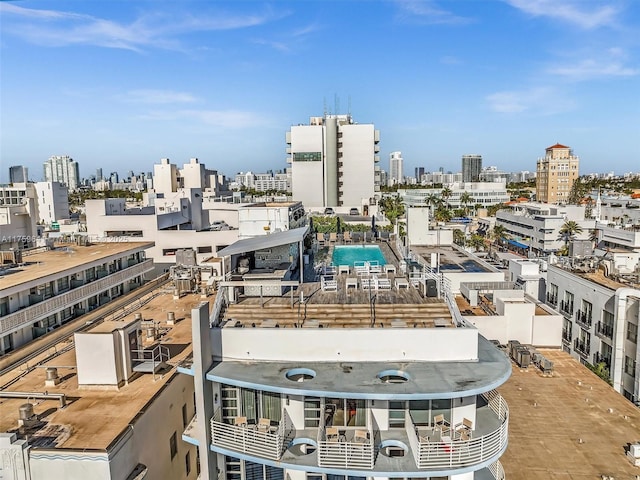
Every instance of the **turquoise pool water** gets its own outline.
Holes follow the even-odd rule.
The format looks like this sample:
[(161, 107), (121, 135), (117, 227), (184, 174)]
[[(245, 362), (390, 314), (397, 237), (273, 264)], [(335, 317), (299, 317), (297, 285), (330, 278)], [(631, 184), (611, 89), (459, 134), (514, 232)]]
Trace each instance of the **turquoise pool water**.
[(334, 266), (345, 265), (354, 266), (354, 262), (361, 261), (376, 261), (381, 265), (387, 264), (385, 257), (378, 245), (368, 245), (350, 246), (338, 245), (334, 247), (332, 258), (332, 263)]

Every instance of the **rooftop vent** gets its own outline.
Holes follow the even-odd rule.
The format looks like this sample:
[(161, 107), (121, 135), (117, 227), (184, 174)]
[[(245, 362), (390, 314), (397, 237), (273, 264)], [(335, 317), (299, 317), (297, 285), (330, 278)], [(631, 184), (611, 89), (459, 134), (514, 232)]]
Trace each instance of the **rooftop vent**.
[(37, 421), (37, 417), (34, 412), (32, 403), (24, 403), (19, 408), (19, 414), (18, 425), (22, 427), (23, 426), (29, 427), (34, 425)]
[(45, 386), (54, 386), (60, 383), (61, 380), (58, 374), (57, 368), (53, 367), (47, 367), (45, 372), (46, 372)]

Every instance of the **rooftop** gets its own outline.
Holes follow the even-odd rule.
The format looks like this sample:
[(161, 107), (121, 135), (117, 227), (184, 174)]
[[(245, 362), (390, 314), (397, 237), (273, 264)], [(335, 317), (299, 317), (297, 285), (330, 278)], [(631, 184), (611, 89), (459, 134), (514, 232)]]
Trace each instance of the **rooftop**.
[[(171, 350), (170, 366), (158, 375), (141, 374), (119, 389), (78, 388), (75, 349), (66, 349), (73, 340), (63, 340), (46, 352), (59, 351), (63, 354), (40, 357), (36, 367), (36, 359), (28, 362), (35, 367), (25, 372), (22, 365), (2, 373), (0, 383), (3, 392), (47, 392), (51, 394), (65, 394), (68, 402), (65, 408), (60, 408), (57, 400), (12, 399), (0, 398), (0, 431), (17, 432), (20, 436), (18, 424), (19, 407), (28, 402), (33, 404), (34, 413), (40, 416), (37, 425), (28, 430), (32, 442), (37, 446), (80, 449), (106, 449), (135, 418), (150, 400), (179, 373), (173, 366), (191, 354), (191, 309), (202, 301), (199, 295), (187, 295), (175, 301), (171, 295), (158, 295), (139, 310), (145, 320), (161, 321), (162, 337), (159, 342)], [(134, 320), (134, 312), (119, 321), (105, 322), (96, 326), (94, 331), (112, 331), (116, 325), (122, 327)], [(45, 386), (46, 371), (45, 367), (57, 367), (62, 382), (55, 386)], [(177, 322), (172, 326), (165, 323), (168, 310), (175, 312)]]
[(0, 278), (0, 289), (12, 287), (40, 278), (66, 271), (85, 264), (107, 258), (113, 255), (123, 255), (130, 250), (145, 249), (153, 246), (153, 242), (107, 242), (103, 243), (96, 243), (85, 246), (79, 246), (75, 244), (56, 244), (56, 248), (38, 253), (25, 255), (23, 251), (23, 263), (16, 267), (5, 270)]
[[(637, 274), (621, 276), (617, 279), (611, 276), (606, 276), (601, 270), (588, 268), (581, 269), (581, 267), (572, 267), (569, 264), (557, 263), (549, 266), (551, 267), (556, 267), (574, 274), (580, 277), (595, 283), (609, 289), (616, 290), (619, 288), (640, 288), (640, 280)], [(617, 280), (619, 279), (624, 279), (624, 281)]]
[(568, 354), (560, 350), (550, 349), (536, 349), (555, 364), (553, 377), (543, 375), (541, 371), (532, 366), (525, 370), (513, 365), (511, 379), (498, 389), (507, 402), (511, 413), (509, 423), (509, 447), (500, 460), (509, 480), (584, 479), (598, 479), (605, 475), (618, 479), (630, 479), (640, 475), (640, 468), (632, 465), (625, 457), (625, 448), (631, 443), (640, 441), (640, 410)]

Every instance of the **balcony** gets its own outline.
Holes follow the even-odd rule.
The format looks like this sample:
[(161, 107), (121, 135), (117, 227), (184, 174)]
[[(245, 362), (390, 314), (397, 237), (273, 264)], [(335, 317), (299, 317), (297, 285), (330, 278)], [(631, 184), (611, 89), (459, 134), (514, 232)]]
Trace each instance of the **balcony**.
[(562, 340), (565, 342), (570, 344), (572, 340), (572, 333), (571, 329), (563, 329), (562, 332)]
[(611, 366), (611, 357), (609, 356), (605, 356), (600, 352), (596, 352), (593, 359), (594, 365), (598, 365), (598, 364), (603, 363), (607, 366), (605, 367), (610, 370)]
[[(405, 412), (405, 427), (382, 430), (377, 425), (374, 418), (370, 416), (369, 427), (347, 427), (338, 429), (338, 437), (327, 438), (327, 428), (323, 425), (296, 430), (286, 410), (281, 421), (269, 431), (259, 431), (255, 425), (234, 425), (222, 422), (220, 410), (216, 410), (211, 420), (212, 450), (227, 455), (274, 461), (284, 468), (314, 468), (350, 470), (353, 475), (376, 476), (376, 472), (402, 471), (428, 474), (445, 470), (451, 473), (466, 471), (472, 466), (496, 462), (507, 446), (508, 434), (508, 406), (497, 392), (493, 391), (482, 395), (478, 400), (474, 428), (469, 439), (463, 439), (458, 435), (442, 435), (431, 426), (415, 425), (409, 412)], [(503, 478), (499, 464), (492, 473), (498, 480)]]
[(546, 303), (555, 308), (556, 308), (558, 303), (557, 295), (554, 295), (547, 293), (546, 298)]
[(572, 316), (573, 314), (573, 309), (574, 307), (573, 302), (569, 302), (565, 300), (560, 301), (560, 312), (568, 316)]
[(612, 324), (602, 323), (604, 322), (597, 322), (596, 327), (595, 334), (601, 338), (607, 338), (611, 340), (613, 339), (613, 330), (614, 328)]
[(574, 350), (581, 356), (586, 359), (587, 359), (590, 353), (590, 345), (589, 343), (579, 339), (580, 338), (576, 338), (574, 342)]
[(576, 322), (580, 325), (586, 329), (590, 329), (592, 325), (592, 312), (590, 311), (586, 311), (578, 310), (576, 313)]

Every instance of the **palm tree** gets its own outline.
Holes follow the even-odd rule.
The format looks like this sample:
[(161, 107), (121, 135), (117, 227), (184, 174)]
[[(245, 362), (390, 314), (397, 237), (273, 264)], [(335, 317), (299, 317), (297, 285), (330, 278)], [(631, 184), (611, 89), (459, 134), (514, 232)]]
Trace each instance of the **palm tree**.
[(469, 246), (471, 247), (476, 251), (482, 250), (484, 248), (485, 244), (485, 239), (482, 235), (476, 234), (472, 234), (468, 241)]
[(444, 187), (441, 193), (442, 200), (443, 200), (447, 207), (449, 207), (448, 200), (451, 196), (453, 192), (452, 191), (449, 187)]
[(577, 235), (581, 234), (583, 230), (581, 226), (575, 221), (570, 220), (566, 221), (560, 229), (559, 232), (558, 240), (563, 240), (565, 244), (563, 249), (568, 252), (568, 247), (569, 241), (574, 240)]
[(501, 244), (510, 237), (506, 229), (503, 225), (496, 224), (493, 228), (490, 233), (490, 248), (492, 243), (497, 243)]
[(466, 191), (461, 194), (460, 198), (460, 202), (464, 205), (465, 215), (469, 214), (468, 213), (468, 205), (473, 202), (473, 197), (469, 194), (470, 193)]
[(592, 243), (593, 248), (594, 248), (598, 245), (599, 239), (599, 230), (596, 228), (590, 230), (589, 235), (589, 239)]
[(463, 246), (465, 245), (466, 239), (465, 233), (461, 230), (457, 229), (453, 229), (453, 239), (454, 243), (458, 245)]
[(448, 208), (446, 207), (441, 205), (435, 210), (434, 215), (435, 220), (439, 222), (448, 222), (451, 220), (452, 216), (452, 211)]
[(394, 196), (386, 196), (382, 198), (379, 202), (380, 207), (384, 214), (388, 218), (392, 225), (396, 225), (397, 219), (403, 215), (405, 210), (404, 205), (399, 195)]
[(424, 197), (424, 203), (430, 207), (432, 213), (433, 215), (434, 208), (441, 205), (442, 204), (442, 200), (438, 195), (431, 193), (433, 194), (429, 194)]

